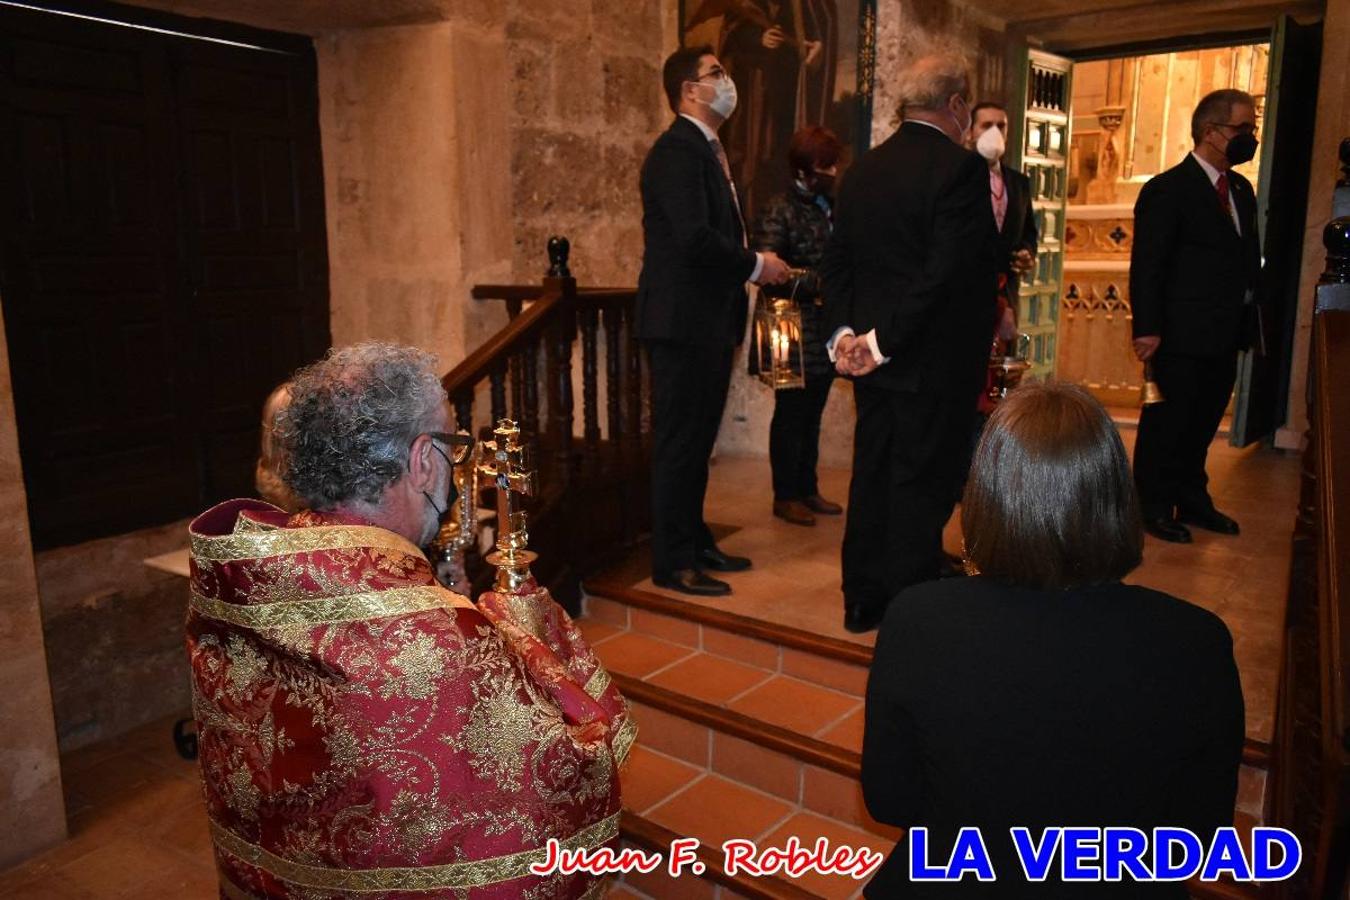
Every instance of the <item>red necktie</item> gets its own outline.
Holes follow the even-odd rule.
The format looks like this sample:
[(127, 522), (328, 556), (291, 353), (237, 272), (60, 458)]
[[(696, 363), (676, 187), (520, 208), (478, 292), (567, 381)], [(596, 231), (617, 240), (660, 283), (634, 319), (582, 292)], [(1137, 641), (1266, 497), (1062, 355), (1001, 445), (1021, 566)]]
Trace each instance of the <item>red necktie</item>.
[(1215, 183), (1215, 187), (1221, 208), (1231, 219), (1232, 213), (1232, 209), (1227, 174), (1226, 172), (1220, 172)]

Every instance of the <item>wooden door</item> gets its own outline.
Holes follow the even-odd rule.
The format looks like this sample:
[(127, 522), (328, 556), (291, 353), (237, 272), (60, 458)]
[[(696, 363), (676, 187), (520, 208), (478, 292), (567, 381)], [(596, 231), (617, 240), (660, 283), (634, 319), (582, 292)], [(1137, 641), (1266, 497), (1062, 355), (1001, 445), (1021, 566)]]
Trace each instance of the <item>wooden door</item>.
[(182, 244), (183, 309), (190, 330), (184, 367), (188, 371), (204, 499), (252, 495), (261, 404), (271, 389), (300, 365), (321, 355), (329, 344), (326, 240), (313, 57), (243, 51), (229, 46), (193, 43), (175, 46), (171, 55), (178, 139), (181, 150), (179, 209)]
[(1305, 219), (1322, 46), (1322, 22), (1302, 25), (1283, 15), (1272, 32), (1266, 95), (1258, 100), (1262, 150), (1258, 188), (1258, 220), (1264, 260), (1260, 296), (1265, 338), (1265, 354), (1244, 350), (1239, 356), (1229, 443), (1242, 447), (1270, 436), (1286, 420), (1292, 350), (1305, 228)]
[(233, 46), (13, 7), (0, 7), (0, 286), (34, 545), (46, 547), (171, 521), (227, 496), (250, 492), (259, 407), (270, 386), (328, 345), (326, 262), (313, 55)]
[(1064, 255), (1064, 234), (1067, 199), (1072, 61), (1028, 47), (1020, 67), (1014, 74), (1012, 96), (1008, 166), (1020, 167), (1030, 180), (1039, 241), (1036, 269), (1022, 281), (1019, 300), (1019, 329), (1031, 337), (1032, 377), (1045, 378), (1054, 374)]

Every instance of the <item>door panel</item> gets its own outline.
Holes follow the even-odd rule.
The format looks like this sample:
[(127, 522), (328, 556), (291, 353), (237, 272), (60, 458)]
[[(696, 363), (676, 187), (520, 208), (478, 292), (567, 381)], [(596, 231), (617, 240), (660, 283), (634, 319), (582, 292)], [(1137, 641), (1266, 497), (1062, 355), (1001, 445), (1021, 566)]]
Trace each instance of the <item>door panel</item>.
[(326, 263), (313, 54), (263, 52), (0, 6), (0, 282), (33, 541), (40, 548), (179, 519), (220, 498), (250, 493), (259, 408), (270, 387), (328, 346)]
[(1304, 26), (1284, 15), (1273, 30), (1264, 110), (1259, 122), (1263, 144), (1258, 185), (1258, 221), (1262, 236), (1264, 263), (1260, 295), (1267, 345), (1266, 356), (1244, 351), (1239, 358), (1230, 443), (1242, 447), (1271, 435), (1286, 420), (1291, 356), (1301, 266), (1307, 196), (1322, 43), (1322, 22)]
[(1017, 73), (1012, 96), (1019, 99), (1010, 109), (1009, 166), (1020, 167), (1030, 180), (1039, 237), (1037, 267), (1021, 284), (1018, 317), (1020, 330), (1032, 337), (1030, 376), (1042, 378), (1054, 375), (1064, 253), (1064, 229), (1067, 194), (1072, 61), (1028, 48)]

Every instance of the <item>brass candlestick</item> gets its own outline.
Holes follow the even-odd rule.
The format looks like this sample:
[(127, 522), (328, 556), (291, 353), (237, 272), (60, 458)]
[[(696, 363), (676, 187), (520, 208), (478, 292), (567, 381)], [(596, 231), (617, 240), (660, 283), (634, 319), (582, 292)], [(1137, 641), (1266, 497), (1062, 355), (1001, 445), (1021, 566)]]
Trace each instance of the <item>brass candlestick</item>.
[(437, 577), (445, 586), (468, 593), (467, 572), (467, 558), (469, 550), (478, 544), (477, 502), (479, 445), (462, 430), (457, 433), (470, 441), (461, 452), (456, 452), (452, 460), (452, 477), (457, 493), (453, 514), (446, 517), (433, 543), (436, 560)]
[(538, 555), (526, 549), (528, 538), (526, 514), (521, 507), (521, 496), (534, 496), (537, 489), (534, 471), (530, 468), (526, 450), (520, 443), (520, 432), (515, 422), (502, 418), (493, 431), (494, 440), (482, 442), (482, 453), (476, 468), (478, 472), (492, 479), (497, 491), (497, 533), (496, 550), (487, 556), (487, 562), (499, 569), (493, 590), (503, 593), (514, 593), (532, 578), (529, 565)]

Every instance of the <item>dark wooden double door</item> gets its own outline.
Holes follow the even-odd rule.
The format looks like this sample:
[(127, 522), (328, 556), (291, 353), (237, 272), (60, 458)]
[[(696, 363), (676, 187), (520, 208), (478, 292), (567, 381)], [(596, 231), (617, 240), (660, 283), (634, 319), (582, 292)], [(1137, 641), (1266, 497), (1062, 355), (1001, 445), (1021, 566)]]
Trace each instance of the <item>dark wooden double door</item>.
[(272, 387), (329, 344), (327, 263), (314, 56), (310, 42), (282, 35), (284, 47), (245, 47), (0, 5), (0, 286), (34, 545), (48, 547), (171, 521), (219, 499), (251, 494), (260, 404)]

